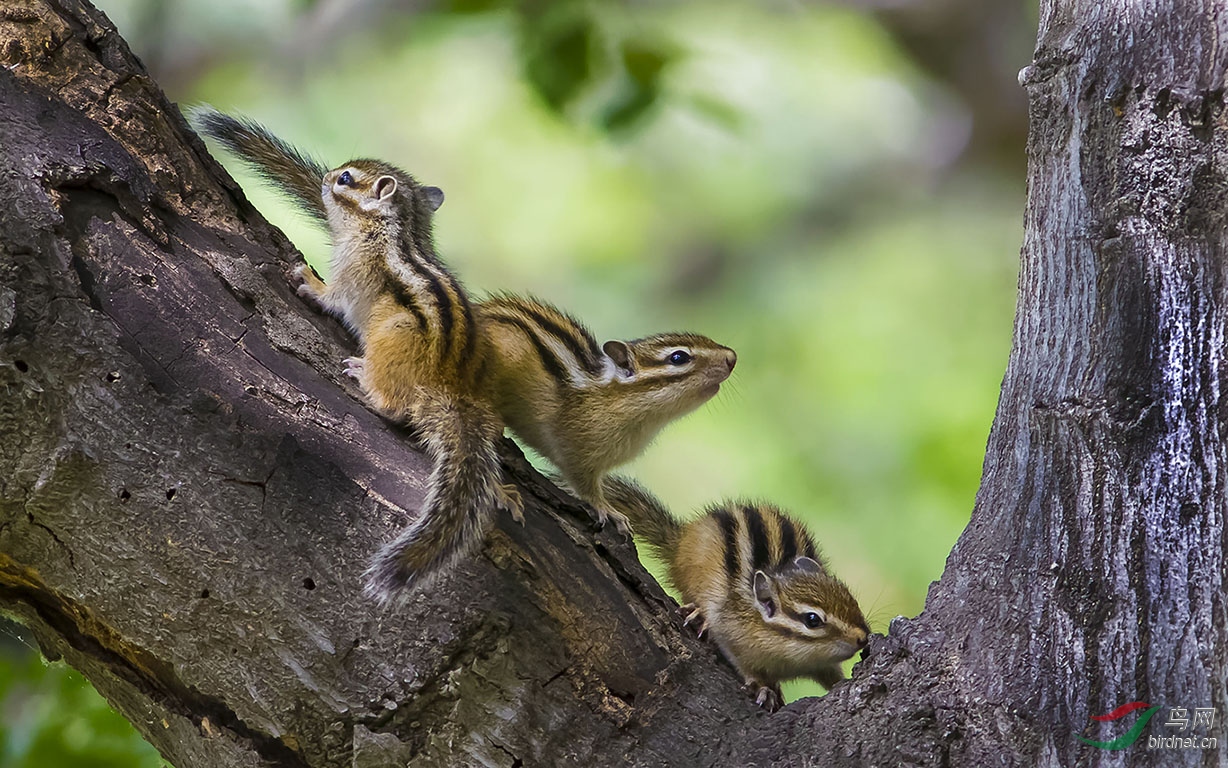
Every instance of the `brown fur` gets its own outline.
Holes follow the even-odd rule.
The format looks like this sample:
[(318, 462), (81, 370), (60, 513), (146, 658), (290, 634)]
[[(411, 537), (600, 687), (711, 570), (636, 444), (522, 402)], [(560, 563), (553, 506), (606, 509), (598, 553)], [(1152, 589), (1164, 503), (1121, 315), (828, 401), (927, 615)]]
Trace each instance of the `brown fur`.
[(363, 356), (347, 361), (347, 372), (356, 377), (371, 405), (388, 418), (413, 424), (434, 464), (420, 517), (377, 555), (367, 572), (367, 593), (379, 599), (388, 600), (402, 587), (425, 580), (477, 545), (496, 506), (507, 508), (520, 519), (520, 498), (514, 488), (503, 485), (496, 446), (503, 428), (497, 414), (480, 396), (488, 346), (479, 333), (473, 309), (464, 288), (436, 256), (430, 230), (432, 214), (443, 199), (438, 189), (422, 186), (406, 172), (379, 160), (359, 159), (329, 171), (257, 125), (205, 109), (196, 112), (194, 122), (203, 133), (217, 139), (302, 204), (310, 215), (327, 222), (334, 243), (327, 284), (304, 265), (297, 272), (302, 281), (299, 291), (342, 319), (362, 342)]
[[(481, 392), (505, 422), (526, 444), (558, 466), (564, 480), (596, 510), (602, 523), (611, 518), (624, 530), (627, 521), (603, 497), (602, 480), (606, 473), (638, 456), (667, 423), (686, 414), (711, 398), (731, 371), (737, 355), (706, 337), (687, 333), (663, 334), (621, 343), (630, 353), (631, 369), (619, 371), (584, 325), (566, 313), (535, 299), (504, 295), (474, 305), (478, 321), (476, 330), (487, 350), (473, 355), (490, 368)], [(195, 112), (197, 129), (219, 140), (271, 182), (298, 200), (320, 200), (318, 165), (259, 126), (205, 109)], [(366, 331), (378, 296), (390, 297), (386, 273), (363, 261), (337, 257), (351, 247), (348, 241), (336, 243), (331, 290), (304, 265), (299, 271), (303, 293), (341, 317), (360, 338)], [(396, 380), (407, 390), (418, 384), (416, 377), (400, 378), (406, 367), (418, 373), (425, 369), (416, 363), (407, 367), (401, 357), (368, 354), (369, 390), (375, 399)], [(695, 361), (682, 369), (670, 365), (661, 355), (681, 346), (695, 354)], [(412, 233), (429, 232), (430, 208), (416, 204), (411, 213)], [(426, 307), (406, 307), (402, 304), (387, 311), (426, 324)], [(371, 173), (401, 173), (374, 161), (355, 161)], [(337, 201), (350, 216), (362, 212), (351, 199)], [(323, 223), (330, 218), (322, 204), (307, 210)], [(429, 349), (404, 353), (426, 359), (441, 350)], [(404, 174), (397, 179), (417, 185)], [(411, 242), (410, 252), (424, 250)]]
[(515, 491), (493, 481), (502, 473), (496, 445), (501, 429), (495, 416), (484, 403), (470, 399), (455, 399), (443, 396), (436, 390), (422, 388), (412, 399), (414, 406), (408, 415), (422, 437), (424, 448), (435, 464), (427, 485), (428, 493), (423, 502), (423, 514), (376, 555), (366, 573), (367, 595), (385, 601), (408, 585), (425, 583), (429, 578), (447, 568), (457, 559), (470, 553), (482, 538), (496, 506), (511, 507)]
[(334, 242), (331, 280), (317, 296), (323, 305), (336, 307), (363, 339), (363, 357), (350, 365), (372, 405), (389, 418), (413, 423), (435, 464), (421, 518), (378, 554), (367, 573), (369, 594), (383, 599), (445, 567), (477, 545), (496, 506), (504, 506), (520, 517), (519, 494), (502, 484), (496, 445), (503, 427), (496, 413), (480, 399), (480, 375), (485, 369), (486, 345), (477, 331), (475, 314), (461, 285), (436, 257), (429, 233), (431, 205), (408, 174), (380, 161), (356, 160), (326, 174), (324, 201)]
[[(844, 584), (829, 573), (818, 557), (816, 543), (801, 523), (770, 504), (732, 501), (713, 506), (688, 523), (677, 522), (654, 496), (628, 479), (611, 476), (605, 480), (606, 498), (629, 517), (633, 528), (666, 563), (670, 580), (687, 604), (688, 622), (698, 621), (765, 703), (778, 703), (780, 681), (806, 676), (829, 688), (842, 678), (839, 664), (865, 645), (870, 631), (858, 604)], [(803, 618), (811, 611), (825, 619), (818, 628), (807, 627)], [(771, 612), (756, 594), (756, 578), (763, 587)]]
[[(528, 445), (555, 464), (569, 485), (596, 509), (602, 522), (611, 517), (623, 528), (626, 519), (605, 500), (601, 481), (608, 471), (638, 456), (667, 423), (694, 410), (713, 396), (732, 370), (737, 357), (732, 350), (698, 334), (665, 334), (619, 343), (630, 351), (630, 369), (621, 369), (580, 322), (552, 306), (530, 298), (504, 295), (483, 302), (476, 307), (483, 331), (494, 349), (485, 396), (494, 404), (506, 424)], [(695, 358), (681, 367), (667, 362), (669, 353), (684, 348)]]

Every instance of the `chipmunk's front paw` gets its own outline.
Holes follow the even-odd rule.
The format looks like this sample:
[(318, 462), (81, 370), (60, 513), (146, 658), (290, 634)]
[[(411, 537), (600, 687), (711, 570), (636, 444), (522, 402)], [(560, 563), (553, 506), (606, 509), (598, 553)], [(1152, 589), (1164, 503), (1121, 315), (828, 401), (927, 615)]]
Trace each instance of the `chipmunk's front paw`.
[(686, 627), (697, 622), (696, 632), (698, 638), (702, 638), (708, 629), (708, 623), (702, 612), (695, 603), (689, 603), (678, 607), (679, 614), (683, 614), (683, 626)]
[(365, 359), (361, 357), (347, 357), (343, 362), (343, 374), (352, 378), (360, 380), (365, 370)]
[(501, 497), (498, 505), (510, 513), (514, 521), (523, 526), (525, 522), (523, 511), (523, 500), (518, 488), (510, 484), (502, 484), (501, 489)]
[(594, 506), (598, 516), (598, 520), (597, 524), (599, 528), (604, 528), (609, 522), (613, 522), (616, 529), (619, 533), (630, 538), (632, 531), (629, 519), (625, 515), (618, 511), (600, 506)]
[(297, 266), (293, 272), (293, 279), (300, 282), (296, 290), (297, 294), (301, 297), (309, 299), (322, 304), (321, 297), (325, 291), (327, 286), (316, 274), (310, 265), (303, 263)]
[(768, 686), (756, 680), (748, 680), (743, 688), (755, 695), (755, 704), (769, 712), (776, 712), (783, 704), (783, 695), (778, 684)]

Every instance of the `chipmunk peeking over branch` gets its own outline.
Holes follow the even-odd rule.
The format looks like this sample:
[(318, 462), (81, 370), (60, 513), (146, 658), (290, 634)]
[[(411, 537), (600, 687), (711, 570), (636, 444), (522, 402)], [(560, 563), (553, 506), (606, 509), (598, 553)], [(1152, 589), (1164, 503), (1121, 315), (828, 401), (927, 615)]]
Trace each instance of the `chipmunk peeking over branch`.
[(712, 506), (702, 515), (686, 523), (676, 520), (652, 494), (628, 479), (611, 475), (604, 482), (606, 500), (629, 518), (633, 529), (667, 565), (669, 580), (684, 598), (685, 625), (696, 624), (701, 636), (707, 632), (741, 675), (759, 705), (775, 711), (783, 702), (779, 682), (800, 677), (812, 678), (828, 689), (844, 678), (839, 664), (866, 646), (870, 630), (860, 608), (846, 586), (828, 572), (819, 555), (814, 540), (801, 524), (772, 505), (743, 502), (725, 502)]

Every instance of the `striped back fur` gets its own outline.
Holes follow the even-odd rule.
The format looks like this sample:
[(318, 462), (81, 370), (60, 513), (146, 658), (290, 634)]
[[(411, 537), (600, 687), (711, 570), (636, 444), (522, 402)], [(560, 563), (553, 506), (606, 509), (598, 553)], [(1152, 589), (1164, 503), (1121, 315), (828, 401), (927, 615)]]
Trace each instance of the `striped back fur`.
[(774, 572), (792, 567), (797, 557), (807, 557), (822, 565), (815, 542), (805, 528), (773, 505), (738, 502), (716, 505), (705, 513), (715, 519), (720, 528), (723, 538), (721, 557), (731, 583), (749, 583), (755, 571)]
[[(770, 504), (727, 503), (711, 506), (704, 514), (716, 523), (721, 534), (719, 551), (706, 553), (713, 562), (721, 562), (727, 582), (750, 584), (755, 570), (774, 572), (792, 567), (797, 557), (807, 557), (822, 565), (816, 544), (804, 527)], [(641, 485), (626, 477), (609, 474), (602, 483), (605, 497), (613, 507), (629, 518), (634, 532), (645, 540), (661, 559), (671, 562), (677, 553), (684, 525), (674, 518), (656, 497)]]
[(488, 322), (516, 330), (528, 340), (536, 352), (544, 369), (554, 381), (578, 386), (604, 378), (608, 371), (606, 359), (597, 341), (585, 325), (573, 316), (548, 303), (529, 297), (523, 297), (507, 294), (497, 294), (480, 303), (480, 315)]
[(323, 196), (334, 238), (334, 283), (342, 281), (351, 263), (360, 262), (366, 269), (379, 271), (381, 283), (369, 288), (376, 296), (389, 296), (413, 319), (421, 336), (433, 344), (438, 356), (438, 364), (456, 372), (460, 380), (476, 378), (481, 361), (478, 331), (473, 308), (464, 287), (437, 256), (431, 233), (431, 219), (440, 199), (403, 170), (382, 161), (357, 158), (327, 173), (323, 179), (328, 190)]

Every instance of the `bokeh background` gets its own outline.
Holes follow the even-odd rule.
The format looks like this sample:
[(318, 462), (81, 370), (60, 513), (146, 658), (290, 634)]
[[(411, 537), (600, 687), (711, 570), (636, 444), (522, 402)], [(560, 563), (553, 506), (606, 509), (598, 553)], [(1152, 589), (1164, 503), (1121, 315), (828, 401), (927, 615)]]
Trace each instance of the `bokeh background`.
[[(245, 113), (333, 165), (357, 155), (387, 158), (447, 192), (435, 230), (441, 252), (476, 292), (530, 292), (577, 313), (602, 338), (632, 338), (668, 329), (702, 332), (738, 350), (738, 371), (717, 400), (669, 430), (629, 470), (682, 514), (727, 495), (769, 498), (810, 522), (834, 571), (847, 581), (880, 633), (894, 615), (916, 615), (971, 511), (1010, 338), (1024, 193), (1026, 102), (1014, 74), (1029, 61), (1036, 26), (1032, 4), (1015, 0), (883, 0), (879, 2), (548, 2), (537, 0), (100, 0), (101, 6), (173, 100)], [(44, 661), (18, 626), (0, 624), (0, 767), (162, 766), (157, 754), (73, 671)], [(227, 160), (249, 197), (326, 274), (327, 243), (322, 233)], [(787, 697), (819, 694), (817, 685), (787, 685)]]

